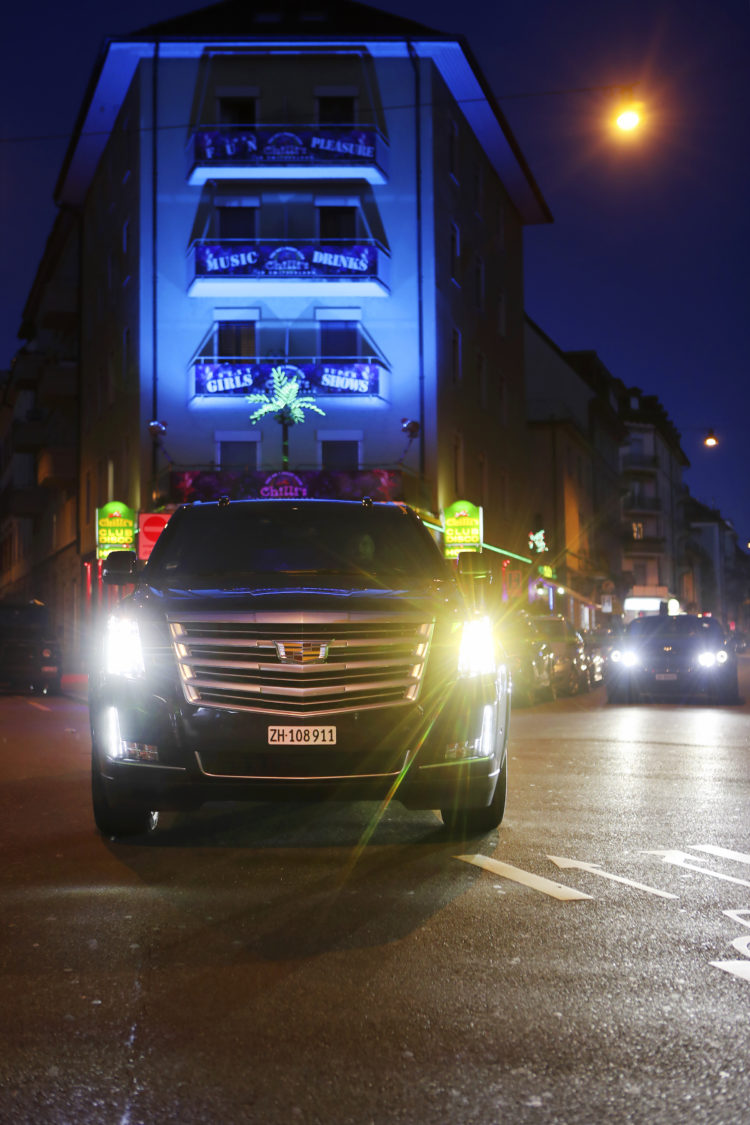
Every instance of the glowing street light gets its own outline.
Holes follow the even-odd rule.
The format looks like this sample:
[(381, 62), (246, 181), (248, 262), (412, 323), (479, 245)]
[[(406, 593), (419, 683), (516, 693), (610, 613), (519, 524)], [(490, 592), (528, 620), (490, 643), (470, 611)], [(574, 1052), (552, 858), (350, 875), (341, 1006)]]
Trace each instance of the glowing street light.
[(625, 132), (629, 132), (637, 128), (641, 121), (641, 116), (635, 107), (629, 107), (620, 111), (616, 119), (616, 124), (618, 128)]
[(711, 448), (718, 446), (719, 442), (717, 437), (713, 429), (709, 429), (704, 438), (703, 441), (704, 446)]

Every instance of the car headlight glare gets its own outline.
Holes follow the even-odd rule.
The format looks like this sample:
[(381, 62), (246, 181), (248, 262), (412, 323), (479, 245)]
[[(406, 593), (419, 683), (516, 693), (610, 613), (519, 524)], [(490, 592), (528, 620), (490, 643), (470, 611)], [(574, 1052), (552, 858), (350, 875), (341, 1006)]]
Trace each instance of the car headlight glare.
[(108, 620), (105, 641), (105, 668), (108, 673), (133, 678), (145, 675), (140, 635), (137, 622), (133, 618), (112, 615)]
[(625, 650), (622, 654), (622, 662), (626, 667), (631, 668), (635, 666), (638, 662), (638, 658), (636, 653), (630, 650)]
[(460, 676), (469, 677), (494, 674), (496, 666), (494, 642), (491, 623), (487, 616), (466, 621), (463, 626), (458, 661), (458, 672)]
[(728, 652), (723, 649), (716, 652), (716, 660), (717, 664), (722, 665), (728, 661), (729, 657)]

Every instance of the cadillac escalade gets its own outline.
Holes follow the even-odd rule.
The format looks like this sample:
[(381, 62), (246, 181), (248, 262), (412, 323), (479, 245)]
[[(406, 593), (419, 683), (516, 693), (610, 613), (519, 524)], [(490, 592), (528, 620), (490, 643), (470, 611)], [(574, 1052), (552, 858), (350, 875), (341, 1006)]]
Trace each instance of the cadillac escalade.
[(483, 833), (499, 825), (505, 809), (510, 683), (478, 591), (485, 579), (481, 555), (461, 555), (457, 568), (446, 562), (427, 528), (410, 507), (397, 503), (314, 500), (222, 500), (190, 504), (175, 511), (142, 570), (131, 552), (113, 552), (104, 563), (103, 582), (132, 586), (103, 626), (90, 676), (93, 811), (98, 830), (110, 836), (138, 835), (154, 828), (159, 810), (190, 810), (212, 801), (291, 799), (398, 800), (409, 809), (438, 809), (449, 830), (460, 835)]

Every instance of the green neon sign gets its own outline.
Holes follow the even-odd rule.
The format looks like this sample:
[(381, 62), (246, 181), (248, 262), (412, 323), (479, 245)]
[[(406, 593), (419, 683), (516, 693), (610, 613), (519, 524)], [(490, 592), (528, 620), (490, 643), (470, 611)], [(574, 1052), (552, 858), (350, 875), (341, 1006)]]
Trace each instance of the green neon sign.
[(96, 533), (97, 545), (96, 558), (105, 560), (111, 551), (118, 550), (135, 550), (136, 512), (122, 502), (112, 501), (96, 510)]
[(483, 532), (483, 508), (464, 500), (460, 500), (455, 502), (445, 510), (443, 525), (443, 550), (445, 558), (455, 558), (462, 551), (480, 551), (482, 546)]

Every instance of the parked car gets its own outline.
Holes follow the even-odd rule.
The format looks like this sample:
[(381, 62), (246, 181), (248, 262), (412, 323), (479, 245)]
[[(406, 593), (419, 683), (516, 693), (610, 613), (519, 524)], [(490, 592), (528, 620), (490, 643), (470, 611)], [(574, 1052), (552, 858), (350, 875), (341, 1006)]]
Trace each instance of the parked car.
[(0, 687), (13, 691), (28, 691), (46, 694), (60, 692), (62, 666), (60, 646), (54, 631), (47, 606), (37, 600), (8, 600), (0, 601)]
[(94, 819), (102, 834), (139, 835), (154, 827), (159, 810), (193, 810), (208, 800), (397, 799), (409, 809), (439, 809), (448, 829), (462, 835), (486, 832), (501, 823), (505, 805), (510, 697), (509, 675), (488, 616), (474, 609), (483, 601), (476, 586), (488, 577), (481, 554), (460, 554), (457, 576), (416, 514), (404, 504), (321, 500), (223, 500), (185, 505), (172, 515), (141, 572), (132, 552), (113, 552), (104, 563), (103, 582), (137, 587), (117, 604), (100, 641), (89, 679)]
[(611, 652), (620, 642), (624, 627), (618, 622), (600, 626), (582, 632), (589, 668), (589, 678), (592, 686), (601, 682), (606, 678)]
[(513, 705), (526, 705), (555, 698), (555, 657), (551, 648), (539, 631), (533, 619), (527, 613), (506, 614), (500, 621), (498, 627), (498, 636), (507, 656), (511, 676)]
[(642, 696), (658, 696), (681, 700), (702, 699), (722, 703), (738, 703), (738, 678), (735, 642), (729, 639), (715, 618), (683, 614), (674, 616), (656, 615), (637, 618), (626, 627), (621, 644), (612, 651), (607, 685), (609, 702), (635, 702)]
[(559, 615), (534, 617), (534, 621), (540, 633), (551, 649), (554, 655), (554, 682), (556, 690), (562, 694), (575, 694), (588, 691), (590, 686), (589, 675), (589, 666), (582, 635), (563, 617)]

